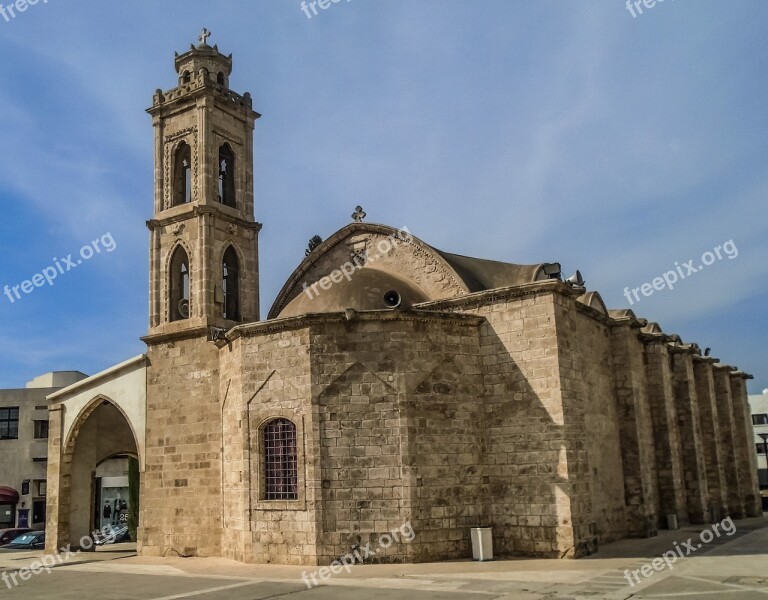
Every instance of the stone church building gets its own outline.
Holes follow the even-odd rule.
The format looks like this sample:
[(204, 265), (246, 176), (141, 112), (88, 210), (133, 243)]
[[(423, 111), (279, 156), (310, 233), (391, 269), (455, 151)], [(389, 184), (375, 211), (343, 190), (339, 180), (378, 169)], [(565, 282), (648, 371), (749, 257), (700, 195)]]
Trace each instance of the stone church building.
[(250, 96), (230, 89), (232, 58), (203, 42), (174, 59), (179, 83), (169, 91), (157, 90), (150, 109), (155, 142), (154, 213), (149, 221), (149, 325), (146, 353), (50, 395), (47, 540), (49, 552), (87, 536), (95, 524), (94, 479), (97, 466), (113, 456), (135, 456), (140, 466), (139, 553), (154, 556), (221, 556), (252, 563), (325, 564), (409, 522), (416, 537), (381, 550), (378, 561), (426, 561), (470, 557), (470, 527), (492, 526), (495, 553), (547, 557), (580, 557), (621, 538), (654, 536), (674, 515), (680, 523), (704, 523), (728, 515), (735, 519), (761, 515), (744, 374), (626, 309), (608, 310), (597, 292), (586, 291), (579, 277), (564, 281), (558, 264), (520, 265), (466, 257), (438, 250), (404, 230), (363, 221), (363, 213), (325, 240), (313, 239), (305, 258), (290, 276), (264, 319), (260, 321), (258, 236), (262, 225), (254, 219), (253, 134), (257, 118)]

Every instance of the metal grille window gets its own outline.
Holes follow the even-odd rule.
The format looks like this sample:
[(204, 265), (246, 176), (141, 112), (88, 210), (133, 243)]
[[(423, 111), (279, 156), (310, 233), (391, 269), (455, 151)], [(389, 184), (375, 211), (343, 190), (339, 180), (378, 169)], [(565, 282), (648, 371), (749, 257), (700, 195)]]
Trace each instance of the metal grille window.
[(0, 408), (0, 439), (18, 439), (19, 407), (8, 407), (6, 408)]
[(264, 450), (264, 487), (266, 500), (296, 500), (298, 496), (297, 469), (297, 439), (296, 426), (289, 420), (281, 418), (270, 421), (264, 428), (263, 434)]

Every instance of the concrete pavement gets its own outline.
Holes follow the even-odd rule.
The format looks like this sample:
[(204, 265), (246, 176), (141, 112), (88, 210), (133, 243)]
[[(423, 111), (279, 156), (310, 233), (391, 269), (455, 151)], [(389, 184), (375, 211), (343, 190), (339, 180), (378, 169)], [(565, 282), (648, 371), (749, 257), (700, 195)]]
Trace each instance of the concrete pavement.
[[(180, 600), (184, 598), (215, 600), (286, 598), (301, 600), (347, 599), (398, 600), (417, 598), (427, 600), (553, 600), (603, 598), (608, 600), (694, 598), (726, 598), (735, 600), (768, 599), (768, 519), (736, 520), (733, 535), (714, 536), (708, 526), (693, 526), (661, 533), (658, 537), (644, 540), (626, 540), (604, 546), (597, 555), (581, 560), (543, 560), (519, 559), (488, 562), (459, 561), (411, 565), (358, 565), (309, 590), (301, 577), (319, 568), (315, 567), (295, 567), (275, 565), (245, 565), (224, 559), (178, 558), (159, 559), (136, 557), (125, 547), (111, 547), (109, 551), (79, 555), (72, 562), (53, 568), (51, 574), (44, 572), (10, 587), (0, 583), (0, 593), (12, 593), (31, 600), (54, 598), (65, 600), (96, 597), (100, 600)], [(41, 557), (38, 553), (12, 556), (0, 554), (0, 567), (8, 576)], [(667, 564), (657, 557), (667, 553)]]

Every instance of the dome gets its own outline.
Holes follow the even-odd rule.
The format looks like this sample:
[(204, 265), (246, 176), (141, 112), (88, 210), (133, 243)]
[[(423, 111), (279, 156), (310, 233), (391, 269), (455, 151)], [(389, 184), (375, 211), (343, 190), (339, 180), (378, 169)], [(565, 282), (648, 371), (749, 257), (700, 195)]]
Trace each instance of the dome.
[[(378, 290), (375, 298), (366, 301), (359, 295), (364, 292), (345, 280), (326, 290), (321, 290), (317, 281), (343, 262), (349, 260), (350, 248), (365, 249), (377, 256), (377, 244), (386, 244), (391, 251), (378, 250), (388, 255), (381, 261), (354, 272), (352, 279), (369, 276), (367, 271), (375, 271), (369, 283), (376, 288), (385, 286), (387, 276), (392, 278), (393, 283), (414, 293), (414, 303), (436, 301), (488, 290), (518, 286), (545, 280), (559, 275), (560, 265), (556, 263), (522, 265), (474, 258), (440, 251), (412, 235), (406, 228), (396, 229), (386, 225), (356, 222), (344, 227), (322, 242), (311, 246), (305, 258), (288, 279), (277, 296), (268, 314), (268, 319), (312, 312), (326, 312), (325, 302), (318, 297), (329, 294), (335, 298), (334, 310), (356, 307), (347, 305), (337, 295), (343, 291), (369, 309), (381, 309)], [(291, 303), (302, 296), (311, 301), (310, 305), (288, 308)], [(308, 283), (318, 294), (305, 292)], [(398, 240), (398, 244), (391, 244), (386, 240)]]
[(394, 274), (378, 269), (363, 267), (352, 272), (348, 278), (344, 277), (338, 282), (334, 282), (329, 279), (325, 281), (327, 289), (323, 289), (318, 282), (308, 286), (279, 313), (278, 318), (297, 316), (301, 314), (342, 312), (349, 307), (358, 311), (390, 309), (394, 307), (385, 300), (385, 294), (391, 291), (398, 292), (400, 299), (400, 305), (406, 307), (429, 300), (427, 295), (414, 284)]

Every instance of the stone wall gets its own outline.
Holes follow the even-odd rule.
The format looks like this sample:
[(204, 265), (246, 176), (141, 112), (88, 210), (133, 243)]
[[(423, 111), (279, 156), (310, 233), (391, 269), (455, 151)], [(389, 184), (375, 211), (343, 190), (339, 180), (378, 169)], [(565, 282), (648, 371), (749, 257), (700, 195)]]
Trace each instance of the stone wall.
[(703, 455), (706, 471), (708, 502), (713, 509), (710, 516), (722, 515), (727, 505), (727, 486), (724, 461), (724, 450), (717, 404), (712, 364), (714, 360), (710, 358), (700, 357), (694, 357), (694, 369), (697, 393), (702, 439), (706, 441), (703, 445)]
[[(409, 314), (401, 311), (359, 316), (348, 320), (340, 315), (300, 318), (272, 327), (265, 324), (246, 325), (230, 346), (222, 348), (221, 390), (226, 396), (224, 410), (225, 452), (225, 495), (223, 549), (227, 556), (251, 562), (276, 562), (292, 564), (326, 564), (358, 547), (370, 543), (378, 561), (408, 561), (469, 556), (469, 527), (482, 524), (479, 497), (482, 481), (482, 392), (478, 350), (477, 319)], [(261, 492), (259, 475), (263, 453), (258, 430), (268, 419), (282, 416), (296, 422), (299, 439), (299, 498), (295, 501), (265, 501)], [(382, 536), (407, 524), (416, 534), (411, 544), (399, 543), (377, 549)]]
[(639, 323), (632, 318), (617, 319), (611, 329), (612, 360), (621, 452), (624, 474), (625, 506), (627, 521), (627, 535), (631, 537), (650, 537), (657, 534), (659, 517), (658, 513), (659, 497), (652, 422), (649, 403), (647, 382), (643, 358), (643, 345), (638, 336)]
[(699, 402), (694, 374), (694, 369), (691, 349), (683, 347), (672, 347), (672, 366), (675, 406), (681, 447), (687, 514), (690, 523), (706, 523), (709, 517), (707, 476), (704, 460), (704, 448), (701, 427)]
[(737, 446), (736, 456), (739, 464), (740, 489), (746, 517), (762, 516), (762, 501), (760, 495), (757, 470), (757, 458), (754, 449), (754, 442), (755, 438), (746, 388), (746, 378), (744, 374), (731, 372), (730, 377), (731, 394), (734, 420), (735, 442)]
[(720, 436), (723, 446), (723, 460), (727, 486), (727, 502), (725, 510), (727, 515), (737, 519), (744, 517), (745, 513), (742, 490), (742, 483), (739, 471), (738, 450), (736, 446), (736, 434), (732, 404), (731, 389), (729, 375), (730, 367), (719, 365), (715, 365), (713, 370), (717, 408), (719, 420)]
[(567, 439), (560, 376), (554, 286), (550, 284), (534, 285), (515, 290), (476, 294), (468, 298), (431, 304), (433, 308), (475, 314), (486, 318), (479, 331), (486, 413), (487, 501), (486, 516), (494, 529), (494, 548), (497, 553), (551, 557), (577, 556), (587, 551), (594, 544), (590, 523), (573, 525), (577, 495), (588, 496), (590, 486), (577, 475), (578, 440)]
[[(222, 348), (222, 387), (230, 389), (225, 410), (225, 488), (232, 499), (225, 503), (225, 522), (231, 530), (224, 530), (226, 555), (248, 562), (295, 564), (318, 564), (318, 520), (321, 503), (319, 471), (320, 467), (318, 435), (311, 399), (311, 358), (309, 348), (310, 332), (305, 328), (278, 329), (254, 335), (246, 334), (232, 345), (232, 349)], [(274, 418), (286, 418), (296, 425), (298, 448), (298, 500), (267, 501), (264, 496), (263, 427)]]
[[(483, 460), (481, 438), (483, 416), (477, 329), (478, 319), (398, 313), (375, 314), (346, 322), (330, 322), (312, 328), (313, 386), (320, 427), (323, 500), (321, 546), (322, 558), (329, 561), (350, 552), (353, 547), (371, 544), (377, 562), (434, 560), (469, 556), (469, 527), (483, 524), (481, 515), (482, 471)], [(410, 544), (395, 543), (386, 548), (379, 546), (383, 535), (400, 528), (409, 523), (416, 536)]]
[(676, 515), (680, 524), (687, 523), (688, 519), (684, 482), (684, 473), (682, 451), (675, 404), (671, 360), (666, 336), (662, 334), (645, 336), (645, 361), (649, 400), (651, 412), (659, 493), (659, 505), (657, 509), (660, 527), (667, 527), (667, 515)]
[(63, 405), (52, 405), (49, 410), (48, 465), (47, 473), (46, 516), (46, 553), (53, 553), (69, 541), (70, 532), (68, 515), (70, 511), (70, 481), (68, 477), (65, 481), (63, 476), (71, 467), (71, 455), (62, 456), (63, 441), (62, 437), (64, 410)]
[(141, 541), (143, 554), (158, 556), (190, 555), (195, 556), (218, 556), (221, 552), (221, 458), (222, 440), (219, 389), (219, 360), (217, 347), (206, 341), (206, 331), (196, 337), (192, 332), (185, 337), (179, 336), (173, 341), (148, 340), (146, 459), (141, 495)]
[[(614, 371), (608, 319), (596, 310), (587, 307), (573, 297), (559, 295), (554, 298), (559, 311), (557, 315), (561, 385), (564, 406), (566, 413), (566, 436), (570, 443), (568, 455), (570, 476), (577, 475), (581, 493), (574, 498), (579, 501), (578, 516), (583, 535), (590, 542), (594, 536), (598, 545), (627, 537), (624, 478), (614, 381)], [(587, 546), (584, 551), (591, 552), (597, 549)]]
[[(744, 470), (739, 439), (746, 435), (746, 417), (737, 410), (717, 426), (722, 443), (709, 453), (703, 440), (722, 410), (741, 389), (729, 379), (729, 368), (716, 369), (711, 385), (688, 349), (669, 344), (666, 335), (638, 333), (634, 318), (624, 323), (578, 302), (573, 295), (543, 283), (521, 292), (485, 294), (433, 303), (430, 312), (405, 310), (305, 316), (240, 326), (218, 347), (197, 337), (150, 345), (147, 463), (143, 491), (143, 552), (221, 555), (247, 562), (323, 565), (369, 543), (377, 562), (441, 560), (470, 556), (470, 527), (493, 526), (495, 553), (573, 558), (594, 552), (599, 544), (629, 536), (651, 536), (669, 513), (683, 522), (703, 520), (720, 482), (708, 483), (707, 472), (722, 473), (729, 488), (727, 462)], [(263, 497), (261, 427), (276, 416), (295, 422), (299, 440), (299, 499), (267, 502)], [(416, 537), (379, 547), (382, 537), (407, 525)], [(743, 484), (734, 488), (741, 504), (749, 501)], [(205, 490), (205, 499), (186, 492), (191, 485)], [(203, 526), (189, 527), (190, 520), (205, 521)], [(196, 429), (207, 421), (206, 436)], [(722, 453), (726, 464), (711, 462)]]

